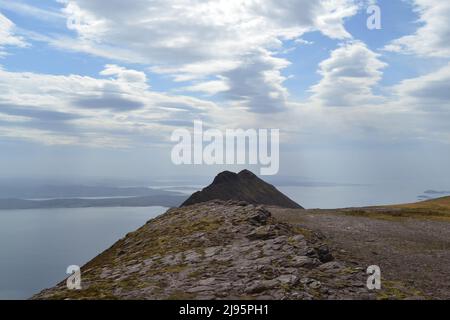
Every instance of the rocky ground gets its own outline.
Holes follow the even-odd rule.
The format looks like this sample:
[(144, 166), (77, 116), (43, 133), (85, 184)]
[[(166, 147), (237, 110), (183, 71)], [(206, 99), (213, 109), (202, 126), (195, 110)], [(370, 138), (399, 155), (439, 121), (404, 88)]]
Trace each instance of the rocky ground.
[(367, 263), (348, 254), (344, 255), (314, 226), (299, 225), (298, 221), (289, 224), (287, 217), (295, 211), (274, 211), (278, 218), (274, 217), (266, 208), (235, 201), (212, 201), (172, 210), (150, 221), (140, 229), (131, 233), (82, 268), (82, 291), (67, 291), (64, 282), (35, 296), (34, 299), (350, 299), (405, 298), (422, 297), (419, 292), (400, 282), (380, 291), (369, 291), (366, 287), (366, 273)]
[(383, 207), (325, 210), (289, 210), (277, 208), (269, 209), (277, 219), (293, 225), (314, 230), (319, 230), (328, 236), (326, 241), (336, 257), (349, 262), (353, 261), (366, 265), (376, 265), (380, 266), (383, 278), (382, 285), (385, 290), (377, 294), (381, 298), (390, 296), (399, 299), (411, 298), (409, 294), (398, 290), (398, 284), (414, 288), (411, 292), (415, 292), (416, 298), (437, 299), (450, 299), (450, 219), (449, 210), (442, 199), (437, 202), (425, 202), (416, 204), (391, 207)]

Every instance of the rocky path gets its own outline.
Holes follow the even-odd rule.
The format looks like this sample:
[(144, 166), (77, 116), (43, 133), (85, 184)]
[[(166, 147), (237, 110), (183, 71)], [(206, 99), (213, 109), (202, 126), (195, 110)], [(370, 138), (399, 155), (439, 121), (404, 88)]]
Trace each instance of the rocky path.
[(360, 209), (356, 213), (348, 210), (294, 210), (271, 208), (272, 215), (281, 221), (288, 222), (293, 225), (320, 231), (327, 235), (327, 242), (333, 250), (337, 258), (365, 265), (377, 265), (381, 267), (385, 287), (391, 295), (401, 298), (409, 298), (395, 288), (399, 284), (412, 288), (417, 298), (450, 299), (450, 221), (437, 221), (429, 219), (394, 218), (386, 216), (380, 219), (375, 213), (374, 218), (366, 216), (358, 216)]

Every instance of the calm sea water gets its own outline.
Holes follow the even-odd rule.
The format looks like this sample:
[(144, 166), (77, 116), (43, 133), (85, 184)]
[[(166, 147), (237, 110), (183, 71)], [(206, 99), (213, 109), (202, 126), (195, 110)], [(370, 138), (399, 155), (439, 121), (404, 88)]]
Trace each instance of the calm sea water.
[(317, 208), (326, 209), (367, 206), (397, 204), (415, 202), (419, 201), (418, 196), (422, 194), (426, 189), (422, 186), (418, 186), (405, 184), (389, 183), (384, 184), (341, 186), (313, 187), (278, 187), (279, 190), (304, 207), (308, 209)]
[(164, 207), (150, 207), (146, 208), (98, 208), (64, 209), (10, 210), (0, 210), (0, 299), (26, 299), (43, 289), (54, 285), (67, 277), (66, 270), (69, 265), (77, 265), (81, 266), (106, 249), (128, 233), (142, 226), (147, 221), (166, 211)]

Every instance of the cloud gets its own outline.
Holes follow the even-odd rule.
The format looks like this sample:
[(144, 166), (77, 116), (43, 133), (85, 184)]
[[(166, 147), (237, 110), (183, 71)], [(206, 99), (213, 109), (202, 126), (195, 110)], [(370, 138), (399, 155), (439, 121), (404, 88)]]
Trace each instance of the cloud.
[[(285, 40), (295, 40), (308, 31), (318, 31), (329, 37), (337, 39), (347, 39), (352, 37), (344, 28), (345, 19), (357, 13), (358, 8), (354, 0), (321, 1), (297, 0), (239, 0), (233, 1), (217, 0), (211, 1), (189, 0), (141, 0), (126, 2), (115, 0), (106, 2), (98, 0), (61, 0), (69, 29), (76, 33), (76, 39), (64, 38), (54, 39), (51, 43), (61, 48), (83, 51), (108, 58), (147, 65), (152, 71), (171, 75), (175, 81), (194, 81), (191, 85), (184, 86), (186, 90), (211, 94), (221, 94), (232, 99), (232, 104), (240, 99), (249, 110), (256, 112), (278, 111), (283, 108), (286, 91), (282, 86), (284, 79), (281, 74), (283, 67), (288, 64), (276, 57)], [(257, 92), (250, 81), (261, 84), (263, 93)]]
[(56, 112), (49, 110), (42, 110), (27, 106), (5, 105), (0, 104), (0, 115), (1, 127), (8, 128), (14, 128), (21, 127), (33, 130), (42, 130), (46, 132), (54, 132), (56, 135), (61, 134), (76, 133), (76, 128), (72, 125), (71, 121), (77, 119), (81, 119), (82, 116), (75, 114), (60, 112)]
[(277, 1), (273, 0), (237, 1), (159, 0), (139, 0), (128, 3), (116, 0), (106, 2), (97, 0), (66, 0), (61, 2), (65, 4), (64, 13), (67, 17), (69, 27), (76, 32), (80, 39), (90, 41), (97, 47), (104, 46), (126, 48), (139, 56), (139, 60), (150, 65), (181, 66), (208, 61), (230, 61), (252, 50), (264, 48), (272, 48), (280, 46), (280, 39), (295, 39), (307, 31), (318, 30), (334, 38), (349, 38), (350, 36), (343, 26), (344, 19), (355, 14), (357, 9), (353, 2), (347, 0), (331, 1), (287, 0)]
[(420, 25), (414, 34), (402, 37), (393, 41), (385, 47), (385, 50), (402, 53), (415, 54), (420, 56), (439, 57), (448, 58), (450, 55), (450, 25), (448, 19), (450, 15), (450, 2), (437, 0), (413, 0), (415, 10), (419, 16), (419, 21)]
[(27, 46), (26, 42), (19, 36), (15, 35), (14, 30), (15, 26), (13, 22), (12, 22), (7, 18), (0, 12), (0, 56), (5, 54), (4, 48), (8, 46), (12, 46), (23, 47)]
[(5, 0), (0, 0), (0, 8), (15, 12), (16, 13), (22, 15), (30, 16), (36, 19), (47, 21), (59, 21), (64, 19), (64, 15), (59, 12), (49, 10), (45, 10), (34, 6), (29, 5), (18, 0), (13, 1)]
[(329, 58), (320, 63), (318, 72), (322, 76), (322, 80), (317, 84), (311, 87), (310, 91), (313, 93), (311, 99), (321, 105), (326, 106), (359, 106), (376, 103), (380, 101), (381, 97), (374, 95), (372, 89), (380, 80), (382, 76), (382, 69), (388, 65), (381, 61), (378, 54), (372, 51), (363, 43), (359, 41), (354, 41), (345, 44), (333, 51)]
[(28, 106), (12, 105), (0, 103), (0, 113), (4, 114), (32, 119), (48, 121), (67, 121), (77, 119), (79, 119), (81, 116), (77, 114), (64, 112), (41, 109), (37, 109), (36, 107)]
[(135, 110), (144, 107), (144, 103), (130, 99), (123, 98), (119, 95), (103, 94), (101, 96), (88, 98), (82, 98), (74, 100), (74, 104), (83, 108), (94, 109), (107, 109), (118, 112), (125, 112)]
[(116, 65), (107, 64), (104, 70), (100, 72), (100, 75), (109, 76), (113, 76), (118, 79), (116, 80), (138, 86), (144, 89), (148, 88), (147, 82), (147, 78), (146, 73), (134, 70), (130, 70)]
[(296, 39), (295, 42), (296, 44), (303, 45), (310, 45), (314, 44), (314, 42), (305, 40), (300, 38), (298, 39)]
[(438, 110), (445, 110), (450, 112), (450, 63), (449, 63), (436, 71), (411, 79), (402, 80), (400, 84), (396, 85), (393, 90), (398, 98), (405, 104), (410, 105), (414, 105), (429, 111)]
[(71, 144), (101, 147), (128, 147), (160, 143), (168, 140), (173, 126), (181, 125), (196, 118), (208, 118), (208, 114), (218, 108), (214, 103), (182, 95), (175, 96), (150, 90), (146, 83), (147, 79), (146, 75), (139, 71), (127, 69), (116, 65), (107, 65), (98, 78), (73, 75), (68, 76), (40, 74), (27, 72), (10, 72), (0, 68), (0, 134), (1, 138), (39, 141), (45, 144)]
[(223, 94), (227, 97), (253, 112), (260, 113), (267, 113), (280, 111), (284, 110), (288, 95), (288, 91), (283, 86), (283, 82), (287, 79), (281, 74), (281, 70), (291, 64), (286, 59), (276, 58), (267, 52), (258, 52), (254, 54), (246, 56), (243, 60), (243, 64), (240, 68), (224, 73), (224, 78), (228, 82), (229, 89)]
[(208, 95), (214, 95), (221, 92), (225, 92), (229, 90), (230, 89), (224, 77), (219, 77), (223, 79), (221, 80), (214, 80), (202, 82), (194, 83), (196, 84), (189, 86), (181, 88), (186, 91), (202, 92)]

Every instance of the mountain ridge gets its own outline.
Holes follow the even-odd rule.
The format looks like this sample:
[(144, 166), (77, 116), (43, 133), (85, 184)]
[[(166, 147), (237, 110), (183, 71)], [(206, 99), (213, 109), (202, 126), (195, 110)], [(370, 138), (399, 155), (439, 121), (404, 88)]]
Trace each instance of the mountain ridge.
[(206, 300), (215, 299), (223, 300), (286, 299), (374, 299), (375, 295), (364, 286), (366, 277), (364, 270), (348, 262), (335, 259), (324, 241), (323, 236), (301, 228), (282, 223), (273, 218), (271, 212), (260, 206), (232, 200), (226, 201), (215, 200), (169, 210), (119, 241), (81, 268), (81, 290), (68, 290), (64, 280), (52, 288), (44, 290), (32, 298), (37, 300), (82, 299)]

